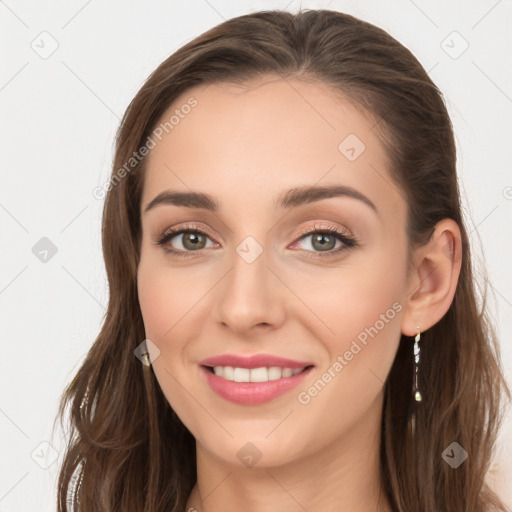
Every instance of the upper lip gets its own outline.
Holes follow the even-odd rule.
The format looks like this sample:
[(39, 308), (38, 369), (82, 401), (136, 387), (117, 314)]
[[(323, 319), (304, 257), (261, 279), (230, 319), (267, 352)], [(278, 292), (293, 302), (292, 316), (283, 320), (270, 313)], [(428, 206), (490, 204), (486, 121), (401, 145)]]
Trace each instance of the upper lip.
[(313, 363), (297, 361), (286, 358), (275, 356), (268, 354), (258, 354), (251, 356), (244, 356), (233, 354), (225, 354), (221, 355), (210, 357), (199, 362), (200, 365), (213, 367), (216, 366), (226, 366), (253, 369), (253, 368), (266, 367), (278, 367), (295, 369), (313, 365)]

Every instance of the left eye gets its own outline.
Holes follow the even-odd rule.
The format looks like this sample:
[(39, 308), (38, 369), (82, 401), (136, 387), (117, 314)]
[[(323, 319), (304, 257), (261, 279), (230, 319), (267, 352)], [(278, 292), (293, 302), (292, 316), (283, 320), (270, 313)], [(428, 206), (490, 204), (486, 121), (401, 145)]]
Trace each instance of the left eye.
[[(299, 242), (308, 240), (309, 238), (309, 243), (306, 244), (306, 250), (311, 250), (323, 252), (333, 250), (339, 248), (339, 246), (343, 244), (341, 237), (332, 233), (328, 232), (315, 231), (311, 233), (304, 235), (299, 239)], [(336, 247), (337, 241), (339, 245)]]
[(320, 225), (316, 225), (312, 228), (308, 228), (301, 230), (302, 237), (292, 245), (297, 245), (303, 241), (311, 239), (306, 245), (313, 250), (306, 249), (308, 256), (314, 258), (335, 256), (342, 252), (354, 247), (358, 245), (356, 239), (350, 235), (333, 226), (328, 225), (324, 226)]

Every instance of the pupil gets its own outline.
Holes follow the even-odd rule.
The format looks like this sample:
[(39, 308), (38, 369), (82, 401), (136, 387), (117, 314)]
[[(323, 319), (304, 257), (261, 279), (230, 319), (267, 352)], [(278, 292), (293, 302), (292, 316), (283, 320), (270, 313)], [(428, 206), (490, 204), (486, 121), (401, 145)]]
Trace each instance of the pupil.
[[(323, 234), (319, 234), (313, 237), (313, 245), (315, 248), (319, 248), (321, 250), (328, 250), (333, 248), (332, 242), (336, 240), (330, 235)], [(315, 247), (315, 242), (321, 244), (317, 247)]]
[(201, 239), (202, 235), (195, 233), (185, 233), (183, 242), (185, 247), (194, 249), (201, 248)]

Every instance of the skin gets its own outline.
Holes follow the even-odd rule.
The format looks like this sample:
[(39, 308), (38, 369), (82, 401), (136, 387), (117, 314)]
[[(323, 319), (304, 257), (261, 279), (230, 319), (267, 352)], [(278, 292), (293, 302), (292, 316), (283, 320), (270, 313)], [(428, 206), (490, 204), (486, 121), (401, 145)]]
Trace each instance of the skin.
[[(288, 510), (309, 512), (391, 510), (384, 494), (380, 495), (379, 448), (384, 383), (395, 356), (401, 333), (411, 336), (432, 326), (445, 314), (453, 298), (460, 267), (460, 233), (456, 224), (447, 218), (439, 223), (429, 243), (413, 251), (412, 267), (408, 269), (407, 202), (388, 171), (386, 152), (372, 128), (376, 122), (323, 83), (267, 77), (243, 86), (228, 84), (193, 87), (175, 101), (162, 120), (193, 96), (199, 104), (152, 149), (148, 157), (141, 208), (143, 234), (138, 279), (139, 300), (147, 336), (161, 352), (151, 364), (167, 400), (196, 439), (198, 479), (185, 508), (208, 512)], [(251, 354), (266, 353), (314, 363), (314, 370), (299, 387), (265, 404), (253, 406), (230, 403), (211, 391), (197, 365), (204, 358), (224, 353)], [(375, 204), (378, 212), (353, 197), (335, 197), (285, 210), (274, 207), (274, 200), (284, 191), (302, 185), (328, 185), (352, 186)], [(344, 354), (364, 329), (373, 325), (398, 303), (395, 314), (361, 350), (306, 405), (299, 402), (298, 395), (309, 388)], [(187, 222), (208, 233), (206, 246), (185, 259), (168, 254), (154, 240), (167, 229)], [(356, 238), (359, 245), (322, 259), (311, 234), (303, 235), (297, 230), (318, 224), (336, 227)], [(218, 212), (162, 204), (144, 214), (144, 209), (155, 196), (168, 189), (212, 194), (220, 204)], [(337, 148), (348, 134), (355, 134), (367, 147), (355, 161), (349, 161)], [(254, 238), (264, 252), (249, 264), (235, 250), (248, 235)], [(255, 465), (248, 468), (236, 454), (250, 441), (262, 455)], [(166, 244), (178, 250), (193, 252), (181, 234)], [(331, 254), (342, 244), (330, 245)]]

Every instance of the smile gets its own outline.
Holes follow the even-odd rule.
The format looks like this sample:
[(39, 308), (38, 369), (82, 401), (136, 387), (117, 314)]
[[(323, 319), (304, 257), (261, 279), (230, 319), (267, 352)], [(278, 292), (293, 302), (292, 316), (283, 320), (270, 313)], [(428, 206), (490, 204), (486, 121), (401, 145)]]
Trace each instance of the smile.
[(295, 369), (276, 367), (265, 367), (251, 368), (220, 366), (212, 367), (201, 365), (200, 369), (206, 380), (207, 385), (218, 395), (224, 399), (238, 404), (251, 405), (259, 405), (273, 400), (298, 386), (313, 369), (313, 365)]
[(301, 373), (306, 367), (293, 369), (291, 368), (274, 366), (270, 367), (249, 368), (225, 366), (216, 366), (214, 367), (209, 367), (211, 372), (212, 372), (217, 376), (229, 381), (240, 382), (264, 382), (276, 380), (283, 378), (287, 378)]

